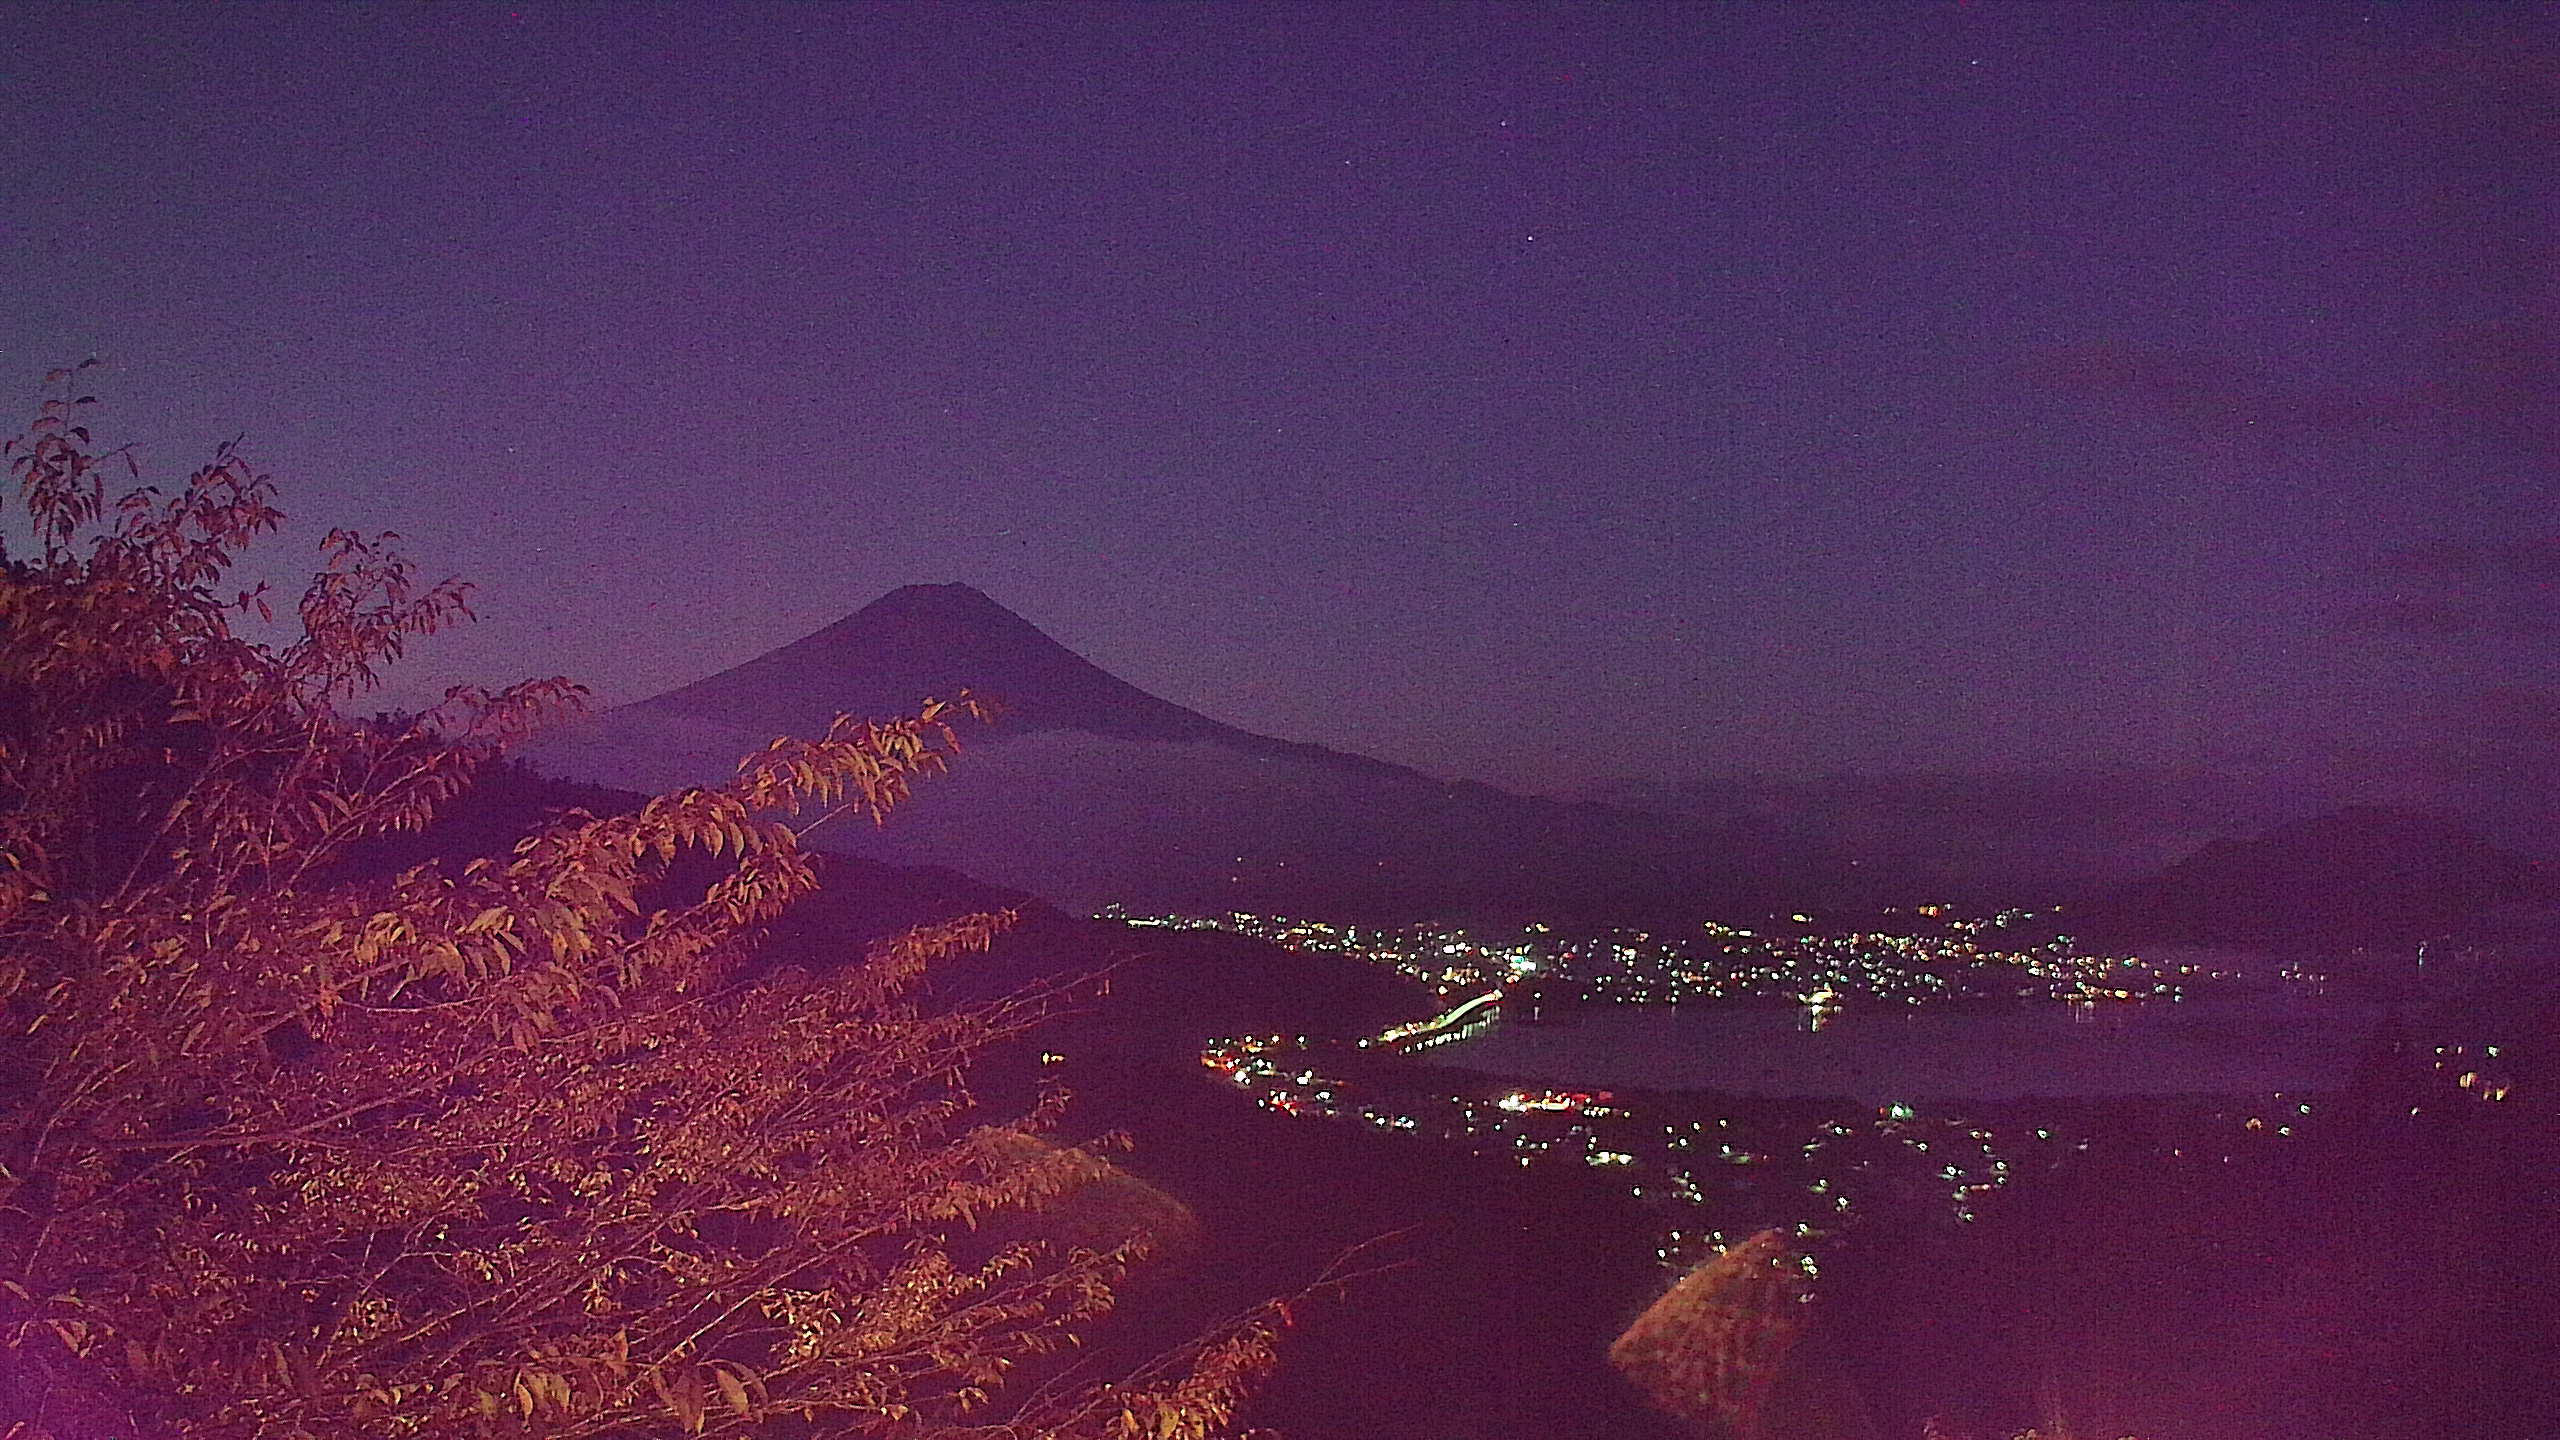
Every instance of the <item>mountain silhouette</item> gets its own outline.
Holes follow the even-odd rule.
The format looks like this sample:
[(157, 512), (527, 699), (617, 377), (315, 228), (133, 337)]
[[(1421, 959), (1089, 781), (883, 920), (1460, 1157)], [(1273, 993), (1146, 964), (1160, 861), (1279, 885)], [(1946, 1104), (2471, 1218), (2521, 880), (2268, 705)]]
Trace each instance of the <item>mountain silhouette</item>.
[(950, 699), (964, 690), (994, 703), (999, 715), (994, 736), (1007, 739), (1045, 732), (1068, 731), (1135, 741), (1214, 744), (1253, 754), (1282, 757), (1376, 774), (1422, 776), (1404, 767), (1320, 746), (1252, 733), (1150, 694), (1096, 666), (971, 585), (956, 583), (906, 585), (818, 631), (729, 669), (623, 709), (632, 713), (694, 717), (769, 734), (816, 735), (840, 713), (881, 719), (911, 712), (926, 698)]
[(2553, 883), (2537, 864), (2433, 816), (2377, 806), (2352, 806), (2281, 826), (2255, 838), (2217, 840), (2151, 876), (2067, 908), (2069, 928), (2084, 936), (2111, 940), (2257, 944), (2326, 942), (2350, 944), (2400, 943), (2447, 932), (2492, 906), (2551, 899)]
[(1092, 664), (974, 587), (951, 584), (906, 586), (816, 632), (714, 675), (617, 710), (540, 748), (538, 764), (581, 780), (651, 789), (713, 778), (777, 734), (816, 735), (839, 713), (886, 719), (965, 689), (998, 704), (995, 724), (961, 728), (964, 756), (881, 830), (850, 828), (825, 843), (896, 864), (936, 864), (1085, 910), (1114, 900), (1147, 909), (1270, 910), (1364, 918), (1507, 916), (1648, 923), (1806, 903), (1826, 873), (1818, 857), (1697, 822), (1513, 794), (1477, 782), (1447, 781), (1373, 758), (1253, 733), (1148, 693)]
[(779, 733), (816, 734), (839, 712), (882, 718), (912, 710), (926, 696), (948, 698), (962, 688), (1000, 697), (1007, 733), (1069, 729), (1141, 740), (1251, 742), (1261, 739), (1139, 690), (1087, 661), (970, 585), (954, 584), (904, 586), (814, 633), (751, 660), (641, 703), (637, 708), (707, 717)]

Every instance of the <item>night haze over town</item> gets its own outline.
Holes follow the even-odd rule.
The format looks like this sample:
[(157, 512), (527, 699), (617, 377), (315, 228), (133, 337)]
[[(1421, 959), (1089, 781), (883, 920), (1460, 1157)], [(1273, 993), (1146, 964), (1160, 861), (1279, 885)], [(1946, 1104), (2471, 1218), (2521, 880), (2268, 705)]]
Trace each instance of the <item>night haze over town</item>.
[(2547, 5), (1898, 4), (23, 5), (0, 17), (0, 346), (19, 380), (0, 544), (0, 1440), (743, 1436), (1381, 1440), (2384, 1440), (2560, 1434), (2560, 201), (2560, 10)]

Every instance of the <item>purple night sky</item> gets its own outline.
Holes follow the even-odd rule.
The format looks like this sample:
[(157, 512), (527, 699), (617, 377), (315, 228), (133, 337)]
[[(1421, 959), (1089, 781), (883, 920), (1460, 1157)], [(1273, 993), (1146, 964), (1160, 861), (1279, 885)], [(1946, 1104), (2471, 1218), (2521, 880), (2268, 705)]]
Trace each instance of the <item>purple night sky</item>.
[(1963, 5), (758, 7), (14, 6), (0, 16), (0, 351), (28, 411), (44, 368), (99, 354), (100, 423), (169, 479), (243, 431), (297, 524), (265, 557), (283, 578), (327, 526), (397, 529), (425, 570), (477, 579), (483, 624), (424, 649), (400, 693), (560, 671), (632, 700), (772, 649), (904, 583), (966, 580), (1134, 684), (1244, 727), (1527, 789), (1702, 770), (2013, 766), (2326, 753), (2474, 727), (2547, 727), (2560, 615), (2559, 9), (2541, 6), (2002, 4)]

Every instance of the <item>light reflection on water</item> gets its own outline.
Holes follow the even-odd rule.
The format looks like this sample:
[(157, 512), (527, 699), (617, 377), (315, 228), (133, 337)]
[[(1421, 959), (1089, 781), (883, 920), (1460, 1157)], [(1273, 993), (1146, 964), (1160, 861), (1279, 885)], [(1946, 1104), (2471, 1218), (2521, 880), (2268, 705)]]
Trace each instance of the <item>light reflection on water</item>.
[(1861, 1100), (2263, 1093), (2325, 1089), (2344, 1084), (2379, 1014), (2372, 1006), (2322, 996), (2292, 995), (2087, 1008), (2050, 1005), (2000, 1012), (1897, 1011), (1851, 1003), (1814, 1026), (1802, 1009), (1723, 1007), (1592, 1007), (1557, 1025), (1503, 1020), (1435, 1054), (1432, 1060), (1552, 1084), (1712, 1090), (1771, 1096), (1845, 1096)]

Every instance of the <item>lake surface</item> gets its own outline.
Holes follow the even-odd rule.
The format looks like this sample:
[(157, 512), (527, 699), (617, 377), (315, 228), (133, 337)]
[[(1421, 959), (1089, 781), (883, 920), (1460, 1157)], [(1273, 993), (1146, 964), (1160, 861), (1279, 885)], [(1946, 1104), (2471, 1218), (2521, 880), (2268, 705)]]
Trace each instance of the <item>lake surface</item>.
[(1817, 1031), (1806, 1029), (1803, 1011), (1715, 1006), (1593, 1006), (1553, 1025), (1500, 1020), (1473, 1037), (1434, 1050), (1431, 1060), (1547, 1084), (1713, 1090), (1774, 1097), (1848, 1097), (1866, 1102), (2197, 1094), (2263, 1094), (2342, 1087), (2379, 1015), (2371, 1005), (2306, 995), (2111, 1006), (2091, 1011), (2056, 1005), (2001, 1012), (1891, 1011), (1882, 1007), (1846, 1008)]

